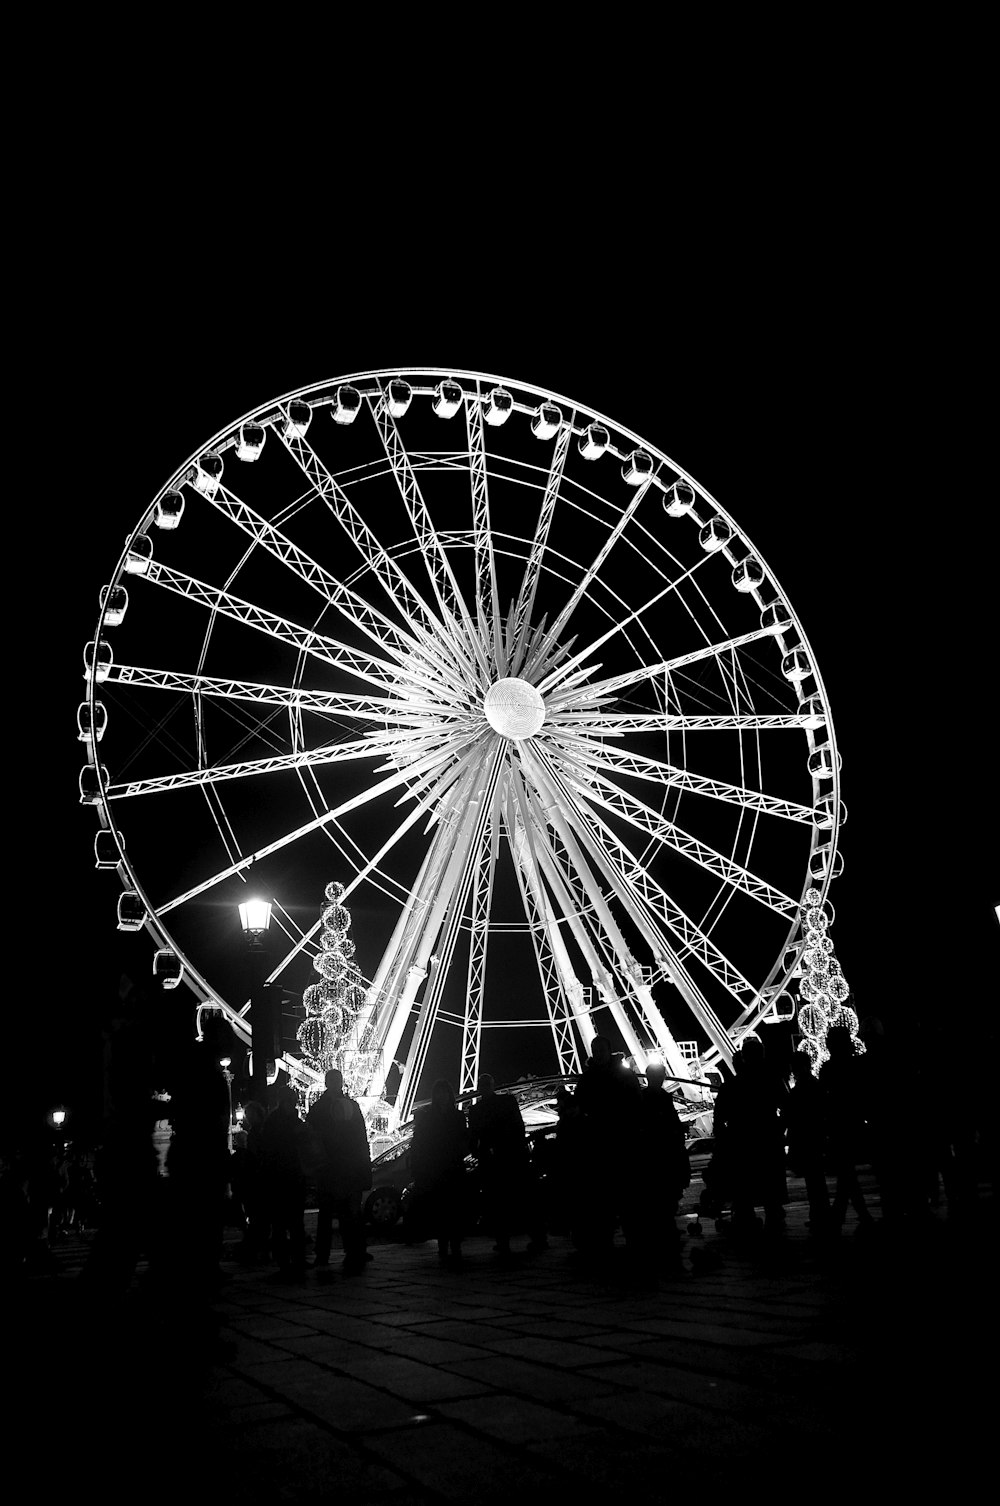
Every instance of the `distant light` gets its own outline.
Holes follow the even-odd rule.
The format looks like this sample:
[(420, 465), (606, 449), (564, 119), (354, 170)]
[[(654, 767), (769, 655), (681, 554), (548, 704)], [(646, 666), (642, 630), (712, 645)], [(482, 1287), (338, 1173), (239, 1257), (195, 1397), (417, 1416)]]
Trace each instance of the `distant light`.
[(239, 904), (239, 910), (241, 925), (245, 934), (253, 936), (261, 935), (267, 932), (269, 928), (272, 907), (270, 902), (262, 899), (254, 899)]
[(66, 1110), (62, 1108), (58, 1108), (52, 1111), (52, 1122), (55, 1127), (61, 1127), (64, 1123), (66, 1119)]
[(219, 1065), (223, 1068), (228, 1068), (231, 1064), (231, 1057), (227, 1056), (219, 1058)]

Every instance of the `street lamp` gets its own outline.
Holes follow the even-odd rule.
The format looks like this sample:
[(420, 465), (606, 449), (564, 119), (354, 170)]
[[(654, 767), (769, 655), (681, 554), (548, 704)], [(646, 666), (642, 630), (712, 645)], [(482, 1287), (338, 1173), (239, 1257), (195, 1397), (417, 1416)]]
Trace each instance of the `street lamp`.
[(238, 905), (241, 927), (246, 940), (251, 964), (250, 996), (252, 1041), (251, 1050), (251, 1079), (254, 1098), (264, 1105), (267, 1101), (268, 1057), (273, 1048), (273, 1027), (270, 1015), (270, 1001), (264, 975), (266, 971), (266, 938), (270, 923), (272, 904), (267, 900), (257, 896)]
[(228, 1115), (227, 1126), (228, 1148), (231, 1155), (233, 1149), (233, 1105), (232, 1086), (234, 1078), (231, 1068), (232, 1062), (229, 1056), (219, 1057), (219, 1064), (226, 1082), (228, 1098)]

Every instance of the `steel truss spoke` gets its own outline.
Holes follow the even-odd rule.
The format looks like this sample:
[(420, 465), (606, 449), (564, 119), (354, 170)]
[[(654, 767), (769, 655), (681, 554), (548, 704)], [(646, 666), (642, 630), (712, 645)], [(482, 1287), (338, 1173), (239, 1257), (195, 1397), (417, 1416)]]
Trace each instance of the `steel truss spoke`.
[(675, 579), (620, 621), (615, 623), (601, 635), (557, 668), (552, 668), (538, 684), (539, 691), (544, 694), (568, 681), (574, 669), (588, 660), (615, 636), (637, 622), (643, 614), (692, 577), (696, 571), (712, 558), (711, 554), (706, 554), (690, 568)]
[(344, 718), (382, 722), (390, 721), (415, 726), (439, 726), (442, 720), (439, 703), (431, 700), (421, 702), (410, 698), (365, 696), (269, 685), (264, 683), (122, 665), (111, 663), (107, 677), (108, 682), (240, 702), (245, 702)]
[(679, 852), (727, 883), (747, 894), (768, 908), (782, 914), (789, 914), (797, 910), (798, 902), (707, 845), (699, 841), (594, 770), (589, 773), (586, 783), (575, 778), (569, 781), (579, 797), (588, 805), (598, 805), (620, 816), (639, 830)]
[(560, 427), (555, 443), (530, 553), (525, 568), (517, 599), (507, 623), (506, 636), (507, 655), (513, 675), (520, 674), (525, 655), (525, 643), (524, 634), (531, 621), (538, 584), (571, 437), (572, 430), (568, 424)]
[[(384, 395), (376, 401), (369, 396), (367, 401), (380, 435), (433, 587), (450, 640), (471, 645), (483, 673), (490, 675), (481, 639), (473, 625), (440, 538), (434, 526)], [(455, 628), (461, 622), (466, 629), (467, 641)]]
[[(433, 944), (437, 946), (438, 960), (425, 989), (403, 1071), (395, 1106), (396, 1119), (409, 1116), (454, 950), (455, 944), (468, 897), (473, 871), (485, 828), (490, 818), (506, 753), (503, 744), (498, 740), (484, 758), (482, 786), (470, 802), (464, 816), (461, 841), (456, 843), (444, 890), (444, 904), (433, 909), (423, 936), (426, 943), (425, 966)], [(417, 960), (423, 953), (423, 942)]]
[(784, 623), (775, 628), (761, 628), (652, 665), (644, 666), (608, 679), (591, 683), (576, 691), (565, 691), (561, 686), (551, 693), (550, 698), (554, 710), (576, 705), (593, 697), (607, 697), (626, 687), (662, 675), (667, 676), (673, 671), (695, 662), (715, 657), (787, 630), (792, 624)]
[(513, 769), (508, 788), (505, 822), (517, 880), (534, 950), (560, 1073), (566, 1075), (580, 1072), (581, 1063), (577, 1032), (585, 1048), (589, 1048), (595, 1032), (591, 1017), (585, 1006), (583, 987), (576, 975), (543, 883), (531, 833), (531, 822), (526, 793), (518, 773)]
[(471, 881), (470, 936), (465, 1009), (464, 1013), (459, 1092), (466, 1093), (478, 1084), (489, 928), (500, 827), (495, 811), (491, 808), (487, 814), (474, 864)]
[[(695, 1019), (699, 1021), (713, 1044), (727, 1063), (732, 1059), (732, 1041), (724, 1025), (660, 929), (652, 922), (648, 912), (634, 903), (634, 898), (608, 854), (594, 836), (594, 821), (575, 799), (572, 792), (543, 755), (535, 767), (535, 775), (541, 787), (554, 802), (563, 801), (569, 823), (599, 872), (603, 873), (615, 893), (636, 922), (651, 947), (658, 966), (667, 973), (684, 998)], [(669, 1060), (681, 1059), (671, 1036), (665, 1050)], [(657, 1010), (655, 1018), (662, 1020)]]
[(580, 601), (590, 589), (615, 545), (625, 530), (644, 498), (652, 483), (648, 480), (637, 488), (608, 535), (594, 560), (579, 582), (552, 624), (551, 632), (554, 639), (558, 639)]
[(815, 730), (824, 724), (824, 717), (796, 713), (765, 715), (717, 715), (675, 714), (664, 712), (625, 714), (567, 710), (554, 713), (546, 719), (550, 725), (587, 735), (616, 736), (631, 732), (726, 730), (744, 731), (782, 729)]
[[(612, 914), (595, 873), (572, 831), (560, 798), (543, 780), (537, 767), (532, 767), (533, 780), (544, 801), (544, 817), (549, 829), (547, 844), (547, 871), (552, 884), (554, 874), (562, 893), (568, 895), (569, 912), (590, 919), (597, 933), (599, 947), (608, 955), (615, 977), (613, 986), (606, 971), (603, 992), (607, 990), (606, 1001), (634, 1055), (643, 1058), (649, 1042), (655, 1041), (678, 1076), (685, 1075), (679, 1048), (655, 1004), (648, 981)], [(623, 987), (646, 1035), (646, 1044), (638, 1040), (619, 1000), (619, 984)]]
[(693, 774), (682, 768), (653, 759), (562, 734), (557, 741), (561, 756), (577, 773), (593, 770), (610, 774), (615, 773), (642, 779), (662, 787), (675, 787), (741, 807), (811, 826), (815, 819), (814, 809), (795, 802), (780, 800), (760, 792)]
[(389, 619), (309, 556), (277, 529), (262, 518), (224, 486), (220, 485), (210, 499), (214, 507), (318, 594), (384, 650), (412, 669), (414, 656), (422, 657), (422, 645), (416, 637), (392, 623)]
[(150, 561), (145, 579), (258, 631), (300, 652), (304, 652), (326, 663), (371, 683), (381, 690), (391, 690), (399, 673), (399, 666), (391, 662), (350, 648), (323, 634), (304, 628), (241, 599), (230, 593), (173, 570), (156, 561)]
[(441, 747), (440, 733), (429, 734), (418, 731), (390, 734), (370, 734), (361, 740), (317, 747), (306, 751), (193, 770), (108, 786), (106, 793), (110, 800), (128, 799), (143, 795), (296, 769), (326, 766), (361, 759), (385, 758), (387, 754), (397, 754), (400, 760), (414, 760), (426, 752)]
[(437, 767), (454, 756), (454, 750), (450, 748), (430, 753), (415, 763), (370, 787), (334, 808), (323, 813), (280, 838), (220, 870), (202, 882), (155, 909), (154, 914), (161, 916), (247, 868), (253, 863), (290, 844), (348, 813), (413, 780), (419, 775)]
[[(497, 675), (505, 675), (507, 662), (501, 630), (501, 617), (491, 523), (481, 393), (477, 382), (477, 394), (466, 394), (465, 409), (469, 449), (469, 465), (471, 488), (476, 578), (476, 602), (477, 616), (484, 641), (492, 643)], [(488, 600), (484, 593), (484, 586), (488, 586)]]

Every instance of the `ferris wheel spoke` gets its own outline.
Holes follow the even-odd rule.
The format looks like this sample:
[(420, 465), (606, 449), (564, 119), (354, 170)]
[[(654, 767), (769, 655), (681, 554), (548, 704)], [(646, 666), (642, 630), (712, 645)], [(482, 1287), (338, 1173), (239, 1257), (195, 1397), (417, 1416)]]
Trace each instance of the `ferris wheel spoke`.
[(571, 595), (553, 622), (551, 632), (554, 639), (558, 639), (579, 603), (590, 590), (614, 547), (624, 532), (652, 484), (650, 479), (637, 488), (605, 540), (598, 553), (576, 586)]
[(201, 604), (211, 611), (219, 613), (290, 647), (376, 685), (379, 689), (392, 690), (400, 667), (387, 660), (349, 648), (326, 635), (299, 626), (221, 589), (217, 588), (151, 560), (145, 578), (154, 584)]
[(797, 910), (798, 902), (758, 877), (742, 866), (686, 832), (597, 772), (592, 770), (585, 781), (574, 778), (570, 781), (578, 796), (588, 805), (597, 805), (622, 818), (648, 836), (667, 845), (733, 887), (749, 895), (767, 908), (782, 914), (790, 914)]
[[(638, 962), (614, 917), (602, 889), (599, 877), (604, 861), (595, 869), (583, 847), (579, 843), (560, 801), (554, 801), (547, 809), (549, 862), (557, 868), (571, 903), (580, 914), (591, 919), (596, 931), (599, 947), (607, 956), (611, 975), (604, 984), (612, 986), (608, 1001), (621, 1030), (622, 995), (626, 996), (646, 1035), (656, 1041), (677, 1076), (686, 1075), (683, 1060), (676, 1042), (654, 1001), (651, 990), (651, 976)], [(655, 954), (663, 939), (627, 906)]]
[(343, 490), (302, 435), (286, 432), (288, 425), (280, 425), (277, 431), (285, 447), (356, 548), (412, 632), (418, 620), (435, 630), (439, 625), (438, 618), (397, 562), (380, 543)]
[(624, 775), (654, 783), (659, 787), (673, 787), (798, 823), (813, 825), (816, 812), (810, 807), (769, 796), (762, 792), (693, 774), (674, 765), (561, 733), (555, 741), (562, 761), (579, 774), (595, 771), (609, 775)]
[(414, 760), (424, 752), (441, 747), (441, 737), (437, 731), (431, 734), (414, 731), (392, 734), (368, 734), (365, 739), (318, 747), (300, 752), (199, 769), (107, 786), (107, 797), (112, 800), (130, 799), (143, 795), (290, 770), (339, 764), (354, 760), (384, 758), (389, 754)]
[(595, 1028), (584, 1007), (583, 989), (575, 973), (539, 875), (536, 861), (529, 848), (522, 818), (515, 808), (513, 789), (509, 780), (506, 803), (505, 827), (514, 861), (515, 873), (532, 944), (560, 1072), (564, 1076), (580, 1072), (581, 1065), (577, 1031), (584, 1045), (588, 1048)]
[(476, 579), (476, 597), (477, 615), (486, 628), (485, 638), (492, 643), (497, 675), (504, 676), (507, 671), (507, 661), (501, 628), (501, 616), (491, 522), (481, 393), (477, 382), (477, 394), (467, 393), (464, 402), (468, 440)]
[(661, 712), (629, 714), (566, 710), (547, 713), (546, 722), (558, 729), (589, 736), (619, 736), (631, 732), (726, 730), (748, 731), (777, 729), (816, 730), (824, 725), (824, 716), (817, 714), (793, 713), (772, 714), (704, 715)]
[(573, 677), (572, 671), (589, 659), (616, 636), (637, 621), (651, 608), (677, 589), (711, 558), (711, 554), (706, 554), (686, 571), (677, 577), (637, 608), (607, 629), (604, 633), (559, 666), (551, 668), (542, 680), (538, 682), (537, 688), (543, 694), (570, 682)]
[(654, 880), (632, 852), (594, 811), (582, 812), (576, 804), (570, 806), (570, 818), (577, 833), (591, 831), (598, 836), (621, 891), (638, 914), (648, 911), (656, 923), (665, 927), (678, 941), (685, 952), (694, 955), (732, 997), (737, 1007), (744, 1006), (747, 1000), (756, 997), (757, 990), (712, 940), (689, 917), (666, 890)]
[(431, 699), (421, 702), (409, 696), (364, 696), (291, 687), (113, 663), (108, 668), (107, 681), (111, 683), (276, 707), (348, 719), (419, 726), (438, 725), (440, 721), (440, 701)]
[(481, 766), (482, 784), (464, 812), (459, 832), (438, 898), (430, 913), (417, 955), (417, 966), (426, 968), (433, 946), (438, 960), (428, 978), (401, 1078), (396, 1104), (396, 1114), (406, 1118), (410, 1112), (432, 1029), (453, 957), (456, 940), (468, 897), (477, 855), (487, 826), (491, 819), (497, 785), (507, 755), (500, 741), (488, 751)]
[(467, 641), (473, 649), (482, 671), (489, 676), (489, 668), (478, 632), (471, 621), (465, 601), (456, 581), (441, 540), (434, 526), (394, 420), (389, 411), (385, 393), (377, 401), (369, 396), (367, 401), (400, 492), (443, 616), (464, 625)]
[(221, 483), (209, 499), (214, 507), (318, 594), (380, 647), (404, 663), (420, 646), (415, 638), (397, 626), (344, 583), (320, 565), (271, 524), (263, 519)]
[(469, 922), (469, 951), (462, 1032), (462, 1051), (459, 1081), (461, 1094), (477, 1086), (484, 1011), (486, 971), (490, 919), (500, 828), (497, 811), (492, 806), (478, 844), (471, 878)]
[(219, 870), (197, 885), (156, 908), (154, 912), (158, 917), (166, 914), (245, 869), (255, 862), (293, 843), (353, 810), (358, 809), (410, 781), (414, 776), (454, 756), (449, 748), (427, 755), (416, 764), (408, 767), (371, 786), (334, 808), (326, 811), (281, 837)]
[(516, 602), (508, 619), (506, 634), (506, 650), (512, 673), (517, 675), (522, 672), (524, 641), (522, 634), (525, 627), (531, 621), (543, 559), (545, 554), (571, 436), (571, 428), (568, 424), (561, 426), (557, 435), (530, 551)]
[(565, 692), (561, 689), (554, 690), (549, 698), (554, 710), (563, 710), (595, 696), (608, 696), (624, 688), (649, 679), (667, 675), (671, 672), (694, 662), (717, 657), (789, 629), (791, 623), (782, 623), (775, 627), (761, 628), (705, 647), (687, 654), (660, 661), (652, 665), (643, 666), (614, 677), (593, 683), (582, 689)]
[[(634, 903), (634, 895), (608, 853), (595, 838), (595, 821), (573, 797), (573, 793), (544, 759), (543, 766), (536, 774), (541, 788), (548, 790), (550, 799), (561, 799), (566, 812), (566, 821), (591, 857), (598, 872), (603, 874), (647, 940), (659, 969), (667, 974), (682, 994), (691, 1012), (705, 1030), (713, 1044), (727, 1060), (731, 1060), (732, 1044), (728, 1031), (659, 926), (653, 923), (648, 910)], [(681, 1059), (672, 1036), (653, 1005), (652, 1024), (662, 1047), (679, 1072)], [(652, 1006), (652, 998), (647, 986), (646, 1000)]]

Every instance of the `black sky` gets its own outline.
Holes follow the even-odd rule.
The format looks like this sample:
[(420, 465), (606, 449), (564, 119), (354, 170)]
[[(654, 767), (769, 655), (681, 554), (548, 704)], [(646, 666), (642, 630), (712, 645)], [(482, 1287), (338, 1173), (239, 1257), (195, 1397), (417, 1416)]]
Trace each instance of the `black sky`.
[(989, 725), (988, 641), (995, 640), (995, 608), (974, 545), (989, 538), (992, 503), (929, 458), (934, 416), (945, 426), (941, 369), (909, 317), (912, 278), (899, 276), (897, 230), (889, 225), (860, 249), (844, 225), (818, 240), (792, 224), (781, 243), (739, 226), (701, 258), (689, 239), (629, 237), (617, 222), (543, 246), (544, 224), (519, 222), (519, 234), (477, 236), (458, 221), (437, 251), (426, 233), (418, 251), (385, 225), (347, 239), (319, 236), (253, 259), (244, 239), (200, 233), (197, 222), (111, 216), (101, 196), (75, 224), (64, 254), (47, 251), (25, 283), (37, 317), (24, 354), (26, 409), (44, 415), (26, 441), (15, 600), (23, 600), (20, 669), (46, 664), (11, 694), (16, 806), (28, 821), (22, 912), (8, 912), (9, 995), (17, 1000), (16, 1097), (69, 1098), (92, 1061), (97, 1023), (121, 968), (142, 963), (136, 940), (115, 932), (116, 881), (92, 868), (93, 812), (78, 805), (75, 712), (83, 693), (82, 652), (95, 627), (99, 595), (134, 520), (184, 456), (249, 409), (291, 389), (353, 371), (408, 364), (479, 370), (543, 386), (608, 414), (675, 458), (743, 525), (793, 601), (823, 671), (843, 757), (845, 875), (834, 886), (836, 949), (862, 1009), (925, 1023), (944, 1050), (985, 1019), (995, 939), (995, 739)]

